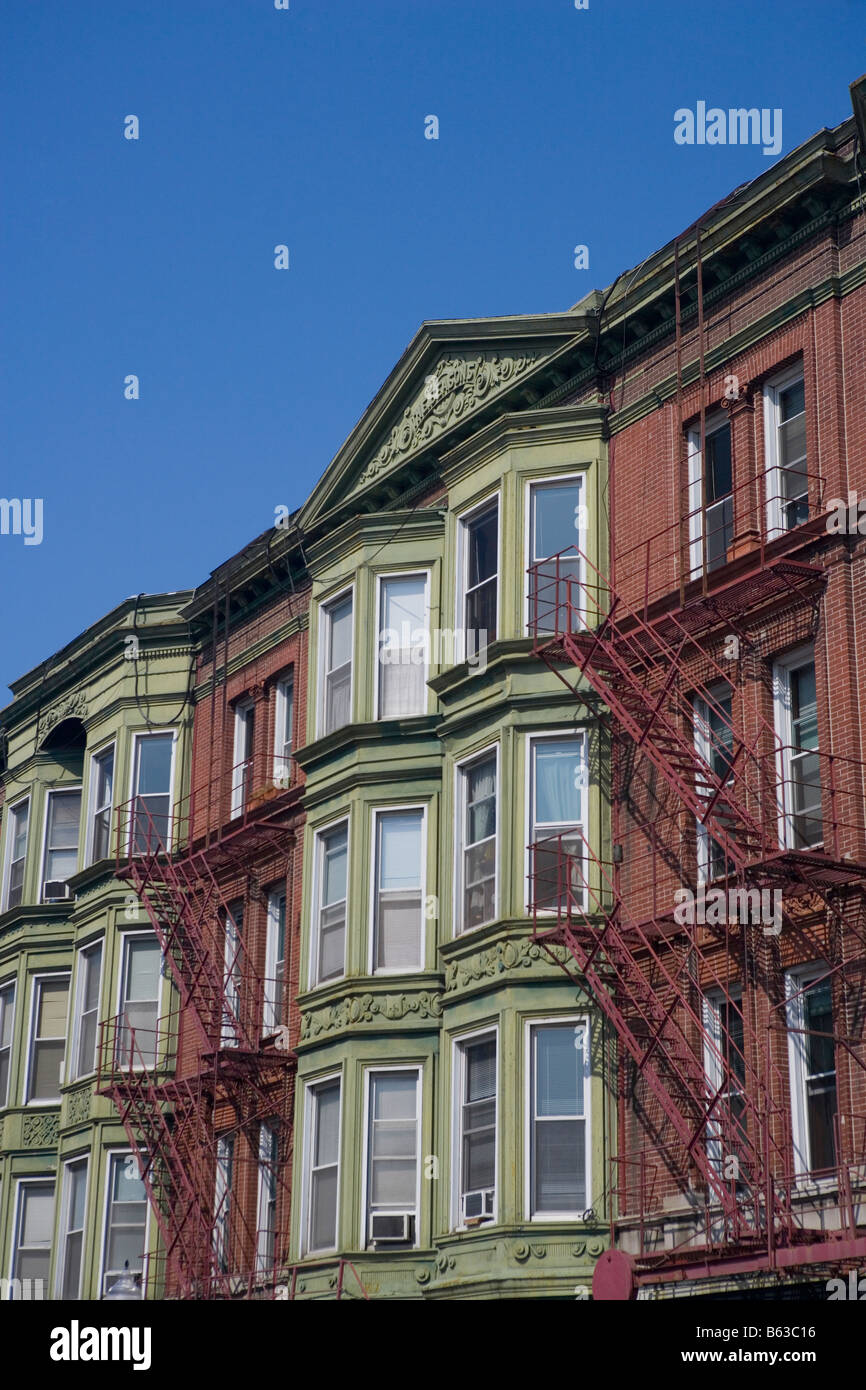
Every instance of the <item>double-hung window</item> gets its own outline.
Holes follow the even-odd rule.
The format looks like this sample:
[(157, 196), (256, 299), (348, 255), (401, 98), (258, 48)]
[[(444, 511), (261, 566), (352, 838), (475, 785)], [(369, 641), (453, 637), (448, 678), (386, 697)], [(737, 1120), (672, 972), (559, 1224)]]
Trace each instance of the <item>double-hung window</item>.
[(383, 577), (380, 582), (380, 612), (379, 616), (377, 713), (380, 719), (390, 719), (423, 714), (426, 708), (427, 614), (427, 574)]
[(529, 622), (533, 631), (569, 631), (577, 625), (575, 620), (586, 610), (581, 587), (585, 533), (582, 478), (572, 477), (530, 484), (529, 490), (530, 582)]
[(114, 770), (114, 745), (93, 756), (91, 767), (90, 798), (90, 832), (88, 862), (93, 863), (108, 857), (110, 850), (111, 822)]
[(78, 848), (81, 805), (81, 790), (50, 790), (47, 800), (45, 845), (43, 860), (43, 873), (42, 900), (49, 901), (66, 895), (65, 881), (76, 873), (78, 865)]
[(458, 1225), (475, 1224), (495, 1219), (496, 1207), (497, 1081), (497, 1037), (493, 1033), (458, 1043), (456, 1090), (458, 1111), (457, 1116), (458, 1151), (456, 1156), (458, 1209), (456, 1215)]
[(132, 829), (131, 848), (134, 854), (154, 853), (170, 847), (170, 813), (172, 762), (174, 741), (173, 732), (136, 735), (133, 765), (133, 782), (134, 816)]
[(286, 959), (286, 916), (287, 896), (284, 888), (270, 893), (268, 898), (264, 1013), (263, 1026), (266, 1035), (275, 1032), (283, 1023)]
[(831, 981), (826, 975), (826, 968), (822, 966), (789, 973), (786, 978), (789, 1063), (795, 1169), (798, 1173), (818, 1173), (835, 1167), (837, 1161), (835, 1127), (838, 1107)]
[(263, 1276), (272, 1271), (275, 1264), (276, 1251), (278, 1186), (279, 1130), (276, 1124), (265, 1122), (260, 1126), (259, 1141), (257, 1241), (257, 1264), (259, 1274)]
[(306, 1127), (307, 1135), (307, 1151), (306, 1222), (304, 1240), (305, 1253), (332, 1250), (337, 1244), (339, 1181), (341, 1082), (337, 1076), (308, 1087), (308, 1096)]
[(530, 905), (545, 911), (567, 910), (570, 904), (583, 906), (585, 893), (583, 884), (586, 764), (585, 739), (583, 735), (549, 737), (542, 736), (530, 738), (530, 786), (529, 831), (531, 888)]
[(69, 973), (55, 975), (35, 977), (33, 983), (30, 1050), (28, 1070), (27, 1101), (59, 1102), (66, 1045), (69, 986)]
[(234, 708), (234, 732), (231, 801), (230, 815), (232, 819), (242, 815), (247, 806), (252, 788), (255, 712), (254, 702), (248, 699), (239, 702)]
[(770, 539), (809, 520), (809, 506), (806, 434), (805, 390), (802, 367), (797, 367), (767, 383), (764, 388), (765, 432), (765, 448), (767, 468), (767, 526)]
[(733, 537), (733, 516), (731, 430), (729, 420), (723, 417), (710, 417), (705, 423), (706, 465), (701, 459), (700, 430), (691, 430), (689, 436), (689, 466), (690, 486), (689, 493), (691, 572), (693, 578), (724, 565)]
[(495, 919), (497, 906), (497, 754), (494, 750), (458, 768), (459, 824), (458, 857), (458, 896), (456, 916), (457, 934), (480, 926)]
[(231, 1215), (234, 1157), (234, 1134), (226, 1134), (218, 1137), (216, 1163), (214, 1197), (214, 1227), (213, 1231), (214, 1253), (218, 1269), (224, 1273), (228, 1272), (230, 1259)]
[(7, 833), (7, 861), (5, 909), (16, 907), (22, 903), (26, 858), (29, 816), (29, 798), (23, 800), (9, 809), (9, 823)]
[(102, 942), (98, 941), (79, 950), (76, 990), (75, 1028), (73, 1050), (73, 1079), (91, 1074), (96, 1068), (102, 953)]
[(57, 1275), (57, 1297), (61, 1299), (76, 1300), (81, 1297), (81, 1284), (88, 1173), (88, 1161), (86, 1157), (64, 1164), (61, 1197), (62, 1201), (59, 1261)]
[(294, 709), (294, 674), (290, 672), (277, 680), (275, 686), (274, 737), (274, 764), (273, 779), (276, 786), (286, 787), (290, 784), (292, 775), (291, 762), (293, 747)]
[(14, 1016), (15, 984), (13, 980), (0, 986), (0, 1109), (4, 1108), (8, 1101)]
[(320, 712), (320, 729), (324, 736), (350, 723), (351, 718), (353, 640), (353, 595), (349, 592), (322, 607), (320, 640), (322, 645), (322, 704)]
[(499, 544), (499, 504), (497, 498), (460, 520), (461, 540), (461, 565), (462, 619), (467, 655), (471, 656), (489, 643), (496, 641), (497, 631)]
[(420, 969), (422, 965), (423, 909), (423, 842), (424, 812), (421, 808), (376, 811), (375, 817), (374, 916), (373, 941), (375, 971), (407, 971)]
[(819, 847), (823, 840), (823, 825), (815, 662), (810, 648), (777, 663), (774, 672), (776, 731), (778, 736), (779, 808), (780, 841), (787, 849), (806, 849)]
[(588, 1177), (587, 1111), (589, 1054), (587, 1022), (564, 1021), (529, 1025), (529, 1194), (529, 1214), (532, 1219), (574, 1218), (588, 1207)]
[[(54, 1218), (55, 1184), (53, 1179), (26, 1181), (19, 1184), (12, 1263), (12, 1285), (9, 1296), (13, 1299), (19, 1290), (22, 1297), (48, 1297), (48, 1281), (50, 1269)], [(21, 1289), (21, 1281), (40, 1281), (29, 1282)]]
[[(732, 696), (731, 686), (719, 684), (707, 690), (706, 696), (696, 696), (693, 701), (694, 735), (695, 747), (699, 757), (710, 770), (712, 778), (698, 774), (697, 794), (708, 805), (713, 802), (715, 816), (733, 836), (735, 827), (733, 816), (726, 815), (724, 802), (715, 796), (718, 781), (725, 787), (731, 782), (733, 753)], [(699, 880), (704, 883), (724, 874), (731, 869), (722, 847), (710, 834), (704, 822), (699, 819), (697, 823), (697, 844)]]
[(348, 851), (348, 821), (316, 835), (316, 891), (314, 931), (314, 960), (313, 983), (320, 983), (342, 976), (345, 967)]
[(103, 1263), (102, 1290), (104, 1295), (115, 1281), (126, 1273), (141, 1283), (144, 1271), (148, 1205), (146, 1189), (133, 1154), (115, 1152), (110, 1157), (107, 1190), (107, 1208)]
[(221, 1038), (223, 1047), (233, 1047), (238, 1045), (238, 1035), (236, 1025), (240, 1019), (243, 978), (243, 947), (244, 905), (243, 900), (236, 900), (228, 905), (224, 918), (224, 990), (225, 1002)]
[(713, 1113), (724, 1115), (723, 1123), (714, 1118), (708, 1126), (708, 1156), (718, 1172), (731, 1177), (733, 1181), (746, 1181), (744, 1146), (747, 1132), (745, 1089), (745, 1035), (741, 991), (737, 989), (728, 994), (713, 990), (704, 997), (704, 1014), (706, 1030), (705, 1051), (705, 1070), (709, 1095), (717, 1098)]
[(129, 1067), (154, 1066), (157, 1058), (158, 1027), (161, 975), (161, 949), (155, 934), (136, 934), (124, 938), (121, 968), (120, 1012), (122, 1020), (118, 1041), (120, 1054), (117, 1063)]
[(366, 1151), (366, 1221), (365, 1244), (382, 1249), (415, 1244), (418, 1204), (419, 1154), (419, 1074), (417, 1070), (392, 1069), (369, 1073)]

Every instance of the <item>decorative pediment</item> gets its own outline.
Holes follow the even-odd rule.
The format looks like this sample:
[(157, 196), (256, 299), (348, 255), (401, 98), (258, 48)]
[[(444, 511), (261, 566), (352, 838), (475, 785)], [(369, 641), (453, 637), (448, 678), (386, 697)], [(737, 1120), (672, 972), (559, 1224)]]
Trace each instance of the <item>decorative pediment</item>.
[(545, 353), (541, 348), (528, 348), (512, 355), (497, 351), (469, 351), (442, 356), (425, 378), (423, 385), (363, 471), (357, 487), (362, 488), (416, 452), (422, 450), (459, 420), (467, 418), (528, 373)]
[(87, 713), (87, 702), (83, 693), (79, 691), (72, 694), (47, 711), (43, 716), (41, 722), (43, 730), (47, 732), (60, 722), (68, 718), (85, 718)]

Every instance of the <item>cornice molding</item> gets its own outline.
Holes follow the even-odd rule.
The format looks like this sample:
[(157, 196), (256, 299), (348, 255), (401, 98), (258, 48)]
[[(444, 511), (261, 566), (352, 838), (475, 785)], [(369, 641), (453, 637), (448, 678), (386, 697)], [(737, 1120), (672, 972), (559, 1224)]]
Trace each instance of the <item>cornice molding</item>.
[[(427, 982), (423, 988), (397, 987), (392, 983), (390, 989), (377, 980), (371, 989), (357, 991), (357, 981), (340, 983), (348, 992), (326, 1004), (314, 1007), (315, 995), (299, 1000), (301, 1015), (300, 1044), (311, 1044), (325, 1037), (360, 1026), (387, 1027), (414, 1022), (425, 1024), (438, 1021), (442, 1014), (442, 993)], [(434, 977), (439, 984), (442, 977)]]

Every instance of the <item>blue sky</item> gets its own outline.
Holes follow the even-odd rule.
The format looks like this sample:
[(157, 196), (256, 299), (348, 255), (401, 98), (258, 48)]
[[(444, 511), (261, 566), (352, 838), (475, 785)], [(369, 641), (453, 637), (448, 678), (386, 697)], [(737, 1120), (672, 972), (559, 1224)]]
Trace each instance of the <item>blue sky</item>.
[[(0, 7), (0, 175), (3, 191), (0, 280), (6, 353), (0, 386), (0, 496), (43, 500), (43, 542), (25, 547), (22, 536), (0, 535), (0, 687), (38, 663), (129, 594), (191, 587), (273, 520), (275, 506), (301, 503), (424, 319), (561, 310), (660, 247), (713, 202), (770, 164), (758, 147), (676, 145), (673, 110), (697, 104), (783, 109), (783, 152), (850, 114), (847, 86), (866, 66), (866, 9), (861, 0), (764, 0), (754, 7), (704, 0), (595, 0), (578, 12), (571, 0), (291, 0), (288, 12), (268, 0), (148, 0), (148, 4), (108, 4), (103, 0), (15, 0)], [(290, 270), (274, 269), (275, 245), (289, 245)], [(573, 268), (576, 244), (589, 247), (589, 270)], [(439, 118), (439, 141), (424, 139), (425, 116)], [(140, 399), (124, 399), (124, 378), (140, 379)], [(124, 139), (124, 117), (140, 120), (139, 140)]]

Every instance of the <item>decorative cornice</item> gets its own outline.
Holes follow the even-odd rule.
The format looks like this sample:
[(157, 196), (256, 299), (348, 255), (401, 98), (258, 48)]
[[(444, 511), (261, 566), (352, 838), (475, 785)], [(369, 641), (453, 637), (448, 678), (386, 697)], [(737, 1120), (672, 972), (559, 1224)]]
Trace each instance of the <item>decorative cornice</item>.
[(418, 451), (428, 446), (457, 422), (475, 413), (529, 372), (544, 354), (540, 348), (524, 348), (520, 353), (509, 355), (497, 351), (467, 352), (441, 356), (422, 387), (362, 473), (358, 488), (364, 487)]
[(330, 1005), (302, 1013), (300, 1042), (310, 1042), (326, 1034), (334, 1033), (359, 1024), (382, 1023), (398, 1023), (412, 1015), (421, 1020), (438, 1020), (442, 1013), (442, 994), (431, 991), (375, 995), (369, 992), (348, 996)]
[[(517, 939), (504, 939), (481, 951), (447, 962), (445, 968), (445, 995), (491, 980), (505, 972), (515, 970), (554, 970), (548, 951), (527, 937)], [(568, 954), (565, 947), (551, 947), (558, 959), (565, 960)]]
[(48, 710), (42, 717), (40, 722), (43, 729), (47, 732), (57, 724), (68, 718), (76, 717), (83, 720), (87, 714), (87, 703), (84, 693), (80, 690), (74, 692)]

